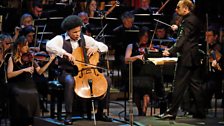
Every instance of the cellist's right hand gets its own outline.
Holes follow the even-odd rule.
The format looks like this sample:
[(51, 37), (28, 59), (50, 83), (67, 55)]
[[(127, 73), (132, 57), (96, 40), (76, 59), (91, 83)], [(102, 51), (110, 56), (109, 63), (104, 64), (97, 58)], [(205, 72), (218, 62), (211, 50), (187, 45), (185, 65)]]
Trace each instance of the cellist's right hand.
[(69, 61), (74, 62), (75, 61), (75, 57), (73, 57), (73, 55), (69, 53), (65, 52), (67, 53), (64, 53), (63, 57), (66, 57)]

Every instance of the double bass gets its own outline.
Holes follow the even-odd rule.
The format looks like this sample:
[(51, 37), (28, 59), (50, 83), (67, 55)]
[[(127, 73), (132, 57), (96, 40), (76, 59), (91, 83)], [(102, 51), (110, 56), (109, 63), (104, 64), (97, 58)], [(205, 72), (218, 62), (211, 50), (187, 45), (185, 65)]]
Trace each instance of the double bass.
[(74, 90), (77, 95), (82, 98), (103, 98), (106, 94), (108, 86), (107, 81), (103, 74), (98, 71), (97, 67), (95, 67), (99, 61), (100, 54), (97, 52), (90, 56), (87, 56), (87, 49), (83, 46), (82, 46), (75, 49), (72, 54), (75, 58), (75, 62), (74, 63), (78, 68), (78, 75), (77, 75), (74, 77), (75, 81), (75, 85)]

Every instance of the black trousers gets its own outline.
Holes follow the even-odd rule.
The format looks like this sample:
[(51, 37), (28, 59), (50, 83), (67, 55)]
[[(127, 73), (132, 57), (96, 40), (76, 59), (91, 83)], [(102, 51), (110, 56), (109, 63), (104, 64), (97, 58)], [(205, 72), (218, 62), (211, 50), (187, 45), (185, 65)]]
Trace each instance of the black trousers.
[[(63, 70), (61, 77), (60, 75), (59, 80), (64, 86), (64, 93), (65, 107), (66, 113), (72, 113), (73, 102), (74, 100), (74, 88), (75, 82), (74, 77), (70, 74), (64, 71)], [(111, 82), (111, 79), (108, 77), (106, 77), (106, 79), (108, 83), (108, 88), (106, 94), (106, 95), (103, 99), (99, 100), (98, 101), (98, 109), (97, 113), (101, 115), (103, 112), (103, 110), (108, 103), (107, 103), (109, 98), (109, 94)]]
[(193, 95), (193, 98), (195, 102), (196, 106), (196, 110), (197, 110), (195, 114), (198, 115), (204, 116), (205, 115), (204, 106), (204, 100), (205, 102), (203, 95), (204, 97), (202, 86), (203, 82), (202, 73), (202, 67), (200, 66), (189, 67), (183, 66), (181, 62), (179, 61), (178, 60), (176, 71), (174, 80), (174, 84), (172, 98), (172, 103), (170, 108), (168, 111), (168, 113), (174, 115), (176, 117), (179, 106), (182, 101), (184, 94), (185, 90), (190, 89)]

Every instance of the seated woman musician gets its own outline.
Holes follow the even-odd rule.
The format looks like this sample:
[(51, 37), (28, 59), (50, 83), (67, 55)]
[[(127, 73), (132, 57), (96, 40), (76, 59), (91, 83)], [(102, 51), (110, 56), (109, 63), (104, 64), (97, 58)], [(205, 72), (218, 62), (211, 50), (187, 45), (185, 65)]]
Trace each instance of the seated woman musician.
[(10, 119), (12, 126), (16, 126), (20, 125), (24, 126), (33, 124), (33, 117), (38, 116), (39, 116), (39, 96), (35, 83), (33, 79), (33, 73), (35, 70), (38, 74), (42, 74), (44, 70), (45, 71), (48, 66), (48, 64), (47, 64), (42, 67), (41, 67), (34, 61), (34, 57), (30, 54), (28, 53), (29, 51), (28, 43), (27, 39), (23, 36), (20, 36), (16, 41), (13, 48), (13, 53), (11, 57), (9, 58), (7, 72), (10, 89)]
[[(132, 61), (133, 63), (133, 70), (134, 76), (137, 76), (143, 74), (139, 71), (141, 71), (140, 66), (143, 65), (144, 56), (145, 50), (146, 47), (147, 49), (147, 46), (149, 34), (148, 28), (144, 27), (142, 29), (141, 28), (138, 36), (139, 40), (139, 41), (135, 43), (129, 44), (127, 47), (125, 55), (125, 63), (128, 64), (128, 61)], [(149, 98), (150, 93), (150, 89), (143, 88), (146, 90), (134, 88), (135, 89), (134, 92), (134, 101), (138, 109), (138, 115), (143, 116), (141, 115), (146, 115), (148, 105), (150, 101), (150, 96)], [(141, 105), (141, 101), (139, 100), (143, 100), (143, 105)]]
[[(41, 73), (37, 73), (36, 70), (33, 75), (33, 78), (37, 86), (38, 91), (40, 95), (40, 97), (47, 97), (48, 89), (48, 79), (44, 76), (45, 72), (48, 68), (52, 61), (54, 60), (55, 56), (56, 55), (48, 55), (47, 52), (43, 51), (40, 52), (40, 49), (43, 49), (38, 46), (36, 47), (35, 45), (37, 44), (34, 42), (35, 28), (31, 25), (21, 28), (20, 35), (24, 35), (27, 41), (28, 41), (28, 45), (31, 52), (35, 55), (35, 59), (39, 66), (43, 67), (44, 69)], [(42, 111), (47, 112), (49, 111), (45, 108), (42, 100), (40, 100), (40, 106), (42, 110)]]
[(41, 69), (33, 62), (32, 64), (32, 61), (28, 61), (28, 57), (23, 57), (23, 54), (27, 53), (29, 49), (28, 46), (28, 42), (23, 35), (16, 40), (13, 50), (13, 54), (10, 58), (8, 62), (7, 74), (8, 76), (11, 93), (10, 91), (10, 117), (11, 125), (14, 126), (22, 125), (25, 126), (31, 125), (33, 122), (33, 117), (35, 116), (39, 116), (39, 98), (37, 90), (35, 86), (35, 84), (32, 78), (32, 75), (34, 71), (34, 67), (38, 72)]
[[(148, 42), (149, 34), (149, 29), (146, 27), (142, 27), (139, 32), (138, 35), (138, 42), (135, 42), (128, 45), (126, 50), (125, 57), (125, 62), (127, 65), (129, 61), (132, 61), (133, 63), (133, 71), (134, 77), (136, 76), (153, 77), (155, 84), (155, 88), (157, 96), (162, 98), (163, 100), (164, 94), (165, 96), (163, 84), (161, 82), (161, 74), (160, 70), (155, 67), (155, 65), (150, 62), (146, 63), (144, 63), (147, 54), (146, 53), (147, 48), (149, 48)], [(145, 87), (141, 87), (137, 85), (134, 84), (134, 102), (135, 102), (138, 109), (138, 111), (139, 115), (143, 115), (145, 116), (147, 111), (147, 107), (150, 101), (150, 96), (152, 87), (148, 87), (147, 84)], [(166, 109), (166, 105), (162, 104), (160, 104), (160, 112), (164, 112)], [(141, 105), (141, 101), (139, 100), (143, 100), (143, 105)]]
[(0, 81), (0, 93), (1, 91), (0, 100), (0, 107), (2, 108), (4, 106), (8, 99), (8, 95), (7, 74), (6, 76), (7, 72), (7, 66), (8, 60), (11, 55), (11, 45), (13, 44), (12, 41), (12, 37), (10, 35), (6, 34), (0, 34), (0, 78), (1, 76)]

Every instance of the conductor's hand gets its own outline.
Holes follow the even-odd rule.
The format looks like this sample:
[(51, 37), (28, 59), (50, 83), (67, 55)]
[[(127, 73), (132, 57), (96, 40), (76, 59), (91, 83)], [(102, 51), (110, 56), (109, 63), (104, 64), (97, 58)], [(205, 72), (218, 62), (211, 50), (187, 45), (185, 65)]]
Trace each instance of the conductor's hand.
[(174, 32), (175, 31), (178, 29), (178, 26), (176, 25), (172, 25), (171, 28)]
[(88, 49), (87, 54), (89, 56), (90, 56), (97, 52), (98, 50), (98, 48), (96, 47), (92, 47)]
[(170, 54), (168, 50), (164, 50), (162, 54), (164, 55), (162, 56), (170, 56)]

